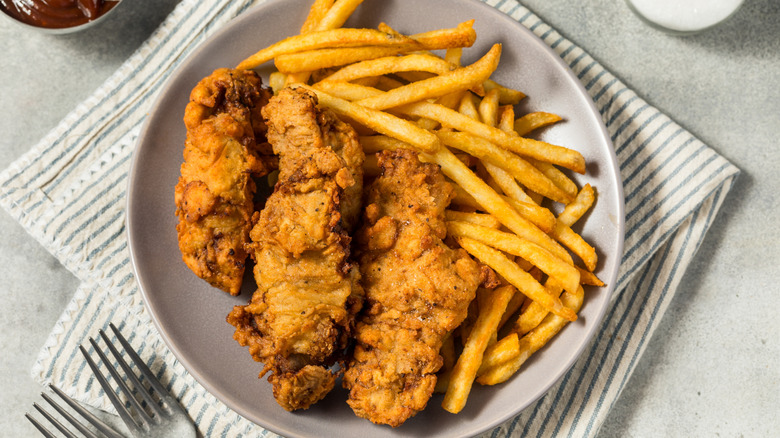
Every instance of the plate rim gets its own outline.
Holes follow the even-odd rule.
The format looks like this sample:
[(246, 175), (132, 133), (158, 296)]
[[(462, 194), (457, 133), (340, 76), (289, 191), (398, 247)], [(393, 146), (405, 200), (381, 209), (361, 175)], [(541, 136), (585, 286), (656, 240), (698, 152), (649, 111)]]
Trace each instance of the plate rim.
[[(259, 15), (278, 4), (287, 3), (289, 0), (268, 0), (232, 19), (200, 43), (175, 69), (161, 87), (158, 95), (154, 98), (140, 131), (132, 155), (128, 177), (125, 204), (126, 235), (132, 270), (141, 293), (143, 303), (158, 333), (174, 356), (183, 366), (189, 374), (212, 395), (238, 414), (261, 427), (278, 434), (293, 437), (303, 436), (299, 432), (263, 421), (252, 412), (220, 397), (221, 392), (179, 349), (162, 326), (157, 314), (151, 305), (143, 279), (144, 275), (138, 269), (134, 239), (135, 225), (131, 212), (139, 167), (141, 145), (149, 133), (152, 123), (152, 116), (165, 98), (170, 85), (209, 48), (211, 44), (245, 22), (251, 22)], [(594, 322), (585, 333), (584, 339), (557, 376), (524, 403), (508, 414), (496, 417), (493, 421), (484, 423), (478, 430), (473, 428), (457, 436), (469, 436), (489, 430), (516, 416), (542, 397), (569, 372), (591, 342), (603, 321), (613, 296), (623, 253), (625, 230), (625, 201), (623, 183), (613, 142), (592, 98), (571, 68), (551, 47), (524, 25), (502, 11), (480, 0), (455, 0), (464, 3), (469, 3), (481, 9), (492, 18), (504, 21), (526, 35), (540, 49), (565, 73), (564, 77), (581, 93), (589, 109), (588, 115), (595, 123), (588, 124), (598, 126), (599, 138), (605, 144), (610, 166), (609, 174), (615, 181), (617, 216), (615, 225), (617, 237), (614, 256), (617, 260), (604, 278), (607, 286), (599, 292), (606, 294), (605, 303), (597, 312)]]

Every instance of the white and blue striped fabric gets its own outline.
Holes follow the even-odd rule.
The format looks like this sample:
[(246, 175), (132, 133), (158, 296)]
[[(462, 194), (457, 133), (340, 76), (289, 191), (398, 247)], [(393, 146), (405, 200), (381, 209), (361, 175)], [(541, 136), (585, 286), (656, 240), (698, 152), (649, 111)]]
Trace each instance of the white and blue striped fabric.
[[(154, 34), (116, 73), (25, 155), (0, 174), (0, 204), (83, 282), (42, 349), (31, 373), (41, 383), (53, 382), (71, 395), (94, 406), (112, 410), (78, 352), (78, 346), (111, 321), (118, 325), (152, 368), (191, 414), (205, 437), (275, 436), (228, 409), (194, 380), (161, 341), (145, 311), (131, 269), (124, 227), (125, 193), (131, 154), (142, 122), (162, 84), (191, 51), (218, 28), (259, 1), (183, 0)], [(545, 396), (513, 419), (483, 436), (594, 436), (629, 379), (688, 266), (738, 174), (738, 169), (658, 110), (650, 106), (583, 51), (514, 0), (490, 0), (486, 2), (504, 12), (537, 34), (569, 64), (595, 101), (614, 143), (624, 184), (626, 207), (625, 249), (614, 298), (597, 335), (576, 364)]]

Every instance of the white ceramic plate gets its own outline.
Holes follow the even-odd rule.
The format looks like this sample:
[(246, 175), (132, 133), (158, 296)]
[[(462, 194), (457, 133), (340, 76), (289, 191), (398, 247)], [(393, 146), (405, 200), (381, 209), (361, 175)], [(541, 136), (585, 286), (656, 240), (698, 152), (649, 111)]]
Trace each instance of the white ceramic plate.
[[(127, 224), (132, 262), (147, 308), (168, 346), (191, 374), (214, 395), (244, 417), (281, 435), (358, 437), (405, 436), (447, 437), (470, 436), (486, 430), (512, 417), (544, 394), (573, 364), (597, 328), (607, 306), (612, 288), (589, 288), (579, 321), (566, 327), (550, 344), (532, 357), (510, 381), (494, 387), (474, 386), (465, 409), (456, 416), (441, 409), (441, 395), (434, 395), (426, 409), (397, 429), (375, 425), (354, 415), (346, 403), (346, 391), (338, 388), (309, 410), (289, 414), (276, 404), (267, 381), (256, 378), (262, 366), (253, 361), (246, 349), (232, 340), (233, 328), (224, 319), (233, 306), (250, 300), (254, 282), (248, 274), (242, 294), (237, 298), (212, 288), (190, 272), (181, 260), (176, 238), (173, 192), (179, 173), (186, 131), (181, 118), (191, 90), (197, 82), (217, 68), (233, 66), (258, 49), (298, 32), (312, 0), (275, 0), (262, 5), (242, 15), (201, 46), (173, 75), (150, 113), (135, 151), (128, 190)], [(622, 187), (612, 147), (599, 115), (579, 81), (557, 55), (529, 31), (504, 14), (480, 2), (471, 0), (367, 0), (355, 13), (346, 26), (374, 27), (382, 20), (405, 34), (454, 26), (473, 17), (478, 36), (475, 46), (464, 51), (464, 64), (478, 59), (495, 41), (503, 43), (503, 55), (494, 79), (525, 92), (529, 97), (517, 107), (518, 114), (538, 109), (559, 114), (566, 120), (538, 134), (545, 141), (575, 148), (582, 152), (588, 163), (587, 175), (573, 175), (579, 185), (590, 183), (598, 190), (597, 203), (578, 230), (598, 249), (600, 258), (597, 275), (609, 285), (614, 284), (622, 250), (623, 224)]]

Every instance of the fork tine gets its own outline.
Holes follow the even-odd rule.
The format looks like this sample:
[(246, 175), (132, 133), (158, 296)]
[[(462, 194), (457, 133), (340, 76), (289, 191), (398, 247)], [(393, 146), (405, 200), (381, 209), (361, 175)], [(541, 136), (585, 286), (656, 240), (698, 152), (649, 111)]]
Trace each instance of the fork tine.
[[(57, 387), (53, 385), (49, 385), (49, 388), (61, 398), (74, 410), (101, 432), (109, 438), (124, 438), (120, 435), (104, 422), (93, 414), (74, 401)], [(41, 395), (51, 403), (54, 401), (44, 394)], [(61, 411), (55, 405), (55, 407), (60, 413), (64, 413)]]
[(119, 331), (113, 323), (109, 323), (109, 326), (132, 360), (139, 370), (149, 382), (157, 393), (160, 398), (164, 398), (169, 395), (168, 391), (165, 389), (143, 360), (142, 361), (135, 351), (129, 343)]
[[(163, 411), (157, 402), (154, 400), (149, 392), (130, 368), (130, 367), (117, 350), (107, 336), (103, 330), (99, 330), (100, 335), (119, 364), (127, 376), (132, 382), (137, 392), (139, 392), (144, 399), (147, 405), (158, 415), (162, 415)], [(124, 349), (128, 352), (127, 348)]]
[(99, 347), (93, 338), (88, 338), (91, 344), (100, 358), (105, 363), (108, 370), (116, 382), (121, 392), (123, 393), (137, 413), (141, 424), (136, 424), (142, 428), (147, 427), (152, 424), (153, 420), (146, 412), (135, 397), (126, 382), (119, 374), (117, 370), (112, 366), (108, 358)]
[(72, 425), (88, 438), (99, 438), (88, 429), (68, 412), (65, 410), (50, 397), (46, 393), (41, 393), (41, 397), (45, 399), (50, 405)]
[[(138, 426), (132, 418), (123, 403), (119, 399), (107, 381), (105, 377), (91, 358), (86, 350), (83, 346), (79, 346), (79, 348), (96, 378), (113, 405), (128, 428), (132, 430), (138, 430)], [(108, 368), (111, 369), (110, 365)]]
[(33, 406), (53, 425), (62, 433), (68, 438), (78, 438), (55, 418), (45, 410), (41, 406), (36, 403), (33, 403)]
[(33, 417), (28, 413), (25, 413), (25, 416), (42, 435), (47, 438), (58, 438), (42, 425)]

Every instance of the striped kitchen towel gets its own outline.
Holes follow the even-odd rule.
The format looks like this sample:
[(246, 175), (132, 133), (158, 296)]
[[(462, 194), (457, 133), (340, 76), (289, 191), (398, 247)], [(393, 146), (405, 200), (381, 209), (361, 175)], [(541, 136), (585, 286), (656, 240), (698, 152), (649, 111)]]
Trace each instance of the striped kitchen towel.
[[(154, 34), (101, 87), (26, 154), (0, 174), (0, 204), (83, 282), (43, 347), (31, 373), (41, 383), (52, 382), (80, 400), (105, 409), (110, 406), (76, 352), (87, 337), (114, 320), (179, 400), (194, 418), (204, 436), (274, 436), (231, 411), (196, 382), (168, 350), (150, 323), (131, 269), (124, 227), (125, 192), (131, 155), (144, 117), (163, 83), (189, 53), (218, 28), (259, 1), (243, 0), (183, 0)], [(738, 169), (662, 113), (647, 104), (596, 61), (514, 0), (486, 1), (530, 29), (556, 51), (575, 72), (595, 102), (612, 137), (624, 184), (626, 207), (625, 249), (613, 299), (597, 335), (570, 371), (540, 400), (484, 436), (594, 436), (630, 377), (694, 255), (738, 174)]]

